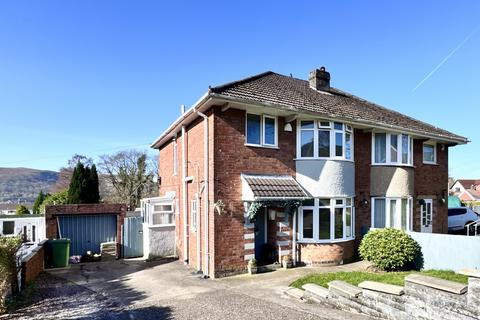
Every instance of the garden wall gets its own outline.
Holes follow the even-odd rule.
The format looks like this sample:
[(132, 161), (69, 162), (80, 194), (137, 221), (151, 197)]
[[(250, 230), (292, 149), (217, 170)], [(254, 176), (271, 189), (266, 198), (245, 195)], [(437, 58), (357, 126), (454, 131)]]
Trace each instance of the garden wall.
[(29, 254), (22, 258), (21, 263), (21, 281), (20, 290), (25, 289), (28, 284), (35, 280), (40, 273), (44, 271), (45, 251), (45, 247), (47, 244), (47, 240), (43, 240), (34, 248), (33, 248)]
[(464, 268), (480, 268), (480, 243), (480, 237), (443, 234), (429, 233), (409, 232), (413, 239), (420, 245), (423, 256), (423, 265), (418, 265), (424, 269), (431, 269), (450, 270), (457, 271)]
[[(382, 319), (401, 320), (415, 319), (432, 320), (469, 320), (480, 319), (480, 273), (476, 270), (465, 270), (463, 273), (469, 276), (468, 286), (458, 283), (416, 274), (406, 276), (404, 287), (388, 285), (370, 281), (365, 281), (359, 284), (359, 287), (348, 284), (342, 281), (333, 281), (329, 283), (329, 290), (313, 284), (304, 285), (305, 292), (299, 298), (323, 304), (332, 305), (340, 309), (352, 312), (364, 314)], [(289, 289), (286, 293), (292, 296), (288, 291), (300, 289)]]

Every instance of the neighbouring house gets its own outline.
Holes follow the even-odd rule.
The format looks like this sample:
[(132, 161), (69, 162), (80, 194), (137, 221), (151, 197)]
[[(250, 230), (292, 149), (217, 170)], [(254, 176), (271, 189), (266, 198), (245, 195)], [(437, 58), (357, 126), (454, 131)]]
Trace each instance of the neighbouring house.
[(37, 243), (45, 239), (45, 217), (42, 215), (32, 214), (30, 215), (0, 215), (0, 235), (5, 236), (13, 236), (22, 235), (27, 242)]
[(18, 206), (23, 205), (27, 207), (29, 210), (31, 214), (32, 212), (32, 205), (30, 204), (24, 204), (6, 203), (0, 203), (0, 215), (14, 215), (16, 214), (16, 210)]
[(453, 184), (450, 189), (450, 193), (455, 196), (456, 196), (465, 203), (470, 204), (480, 203), (480, 179), (458, 179)]
[(330, 86), (330, 74), (322, 68), (311, 71), (308, 81), (275, 73), (270, 71), (209, 89), (189, 110), (183, 112), (153, 143), (152, 147), (159, 150), (159, 204), (156, 218), (159, 225), (170, 224), (175, 220), (177, 253), (180, 259), (211, 278), (246, 272), (247, 261), (255, 258), (258, 264), (268, 264), (291, 256), (296, 264), (319, 265), (345, 263), (353, 258), (360, 239), (371, 228), (391, 227), (424, 232), (447, 233), (448, 151), (450, 147), (469, 142), (466, 138), (409, 117)]

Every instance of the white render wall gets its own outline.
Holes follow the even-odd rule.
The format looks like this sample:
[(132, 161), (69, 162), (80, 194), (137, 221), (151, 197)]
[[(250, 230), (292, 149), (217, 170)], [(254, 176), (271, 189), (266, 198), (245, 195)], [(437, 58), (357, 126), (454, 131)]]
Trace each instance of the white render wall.
[(302, 159), (300, 160), (296, 160), (296, 179), (301, 186), (313, 197), (355, 197), (355, 169), (353, 161), (337, 160), (321, 160), (317, 159), (311, 160)]

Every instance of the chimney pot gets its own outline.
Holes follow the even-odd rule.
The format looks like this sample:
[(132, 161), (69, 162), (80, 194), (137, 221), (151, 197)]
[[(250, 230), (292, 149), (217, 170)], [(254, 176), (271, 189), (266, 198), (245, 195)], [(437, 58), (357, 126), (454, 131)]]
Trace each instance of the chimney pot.
[(316, 69), (310, 72), (309, 77), (309, 83), (311, 88), (322, 91), (329, 91), (330, 89), (330, 73), (326, 70), (324, 66), (323, 65), (320, 69)]

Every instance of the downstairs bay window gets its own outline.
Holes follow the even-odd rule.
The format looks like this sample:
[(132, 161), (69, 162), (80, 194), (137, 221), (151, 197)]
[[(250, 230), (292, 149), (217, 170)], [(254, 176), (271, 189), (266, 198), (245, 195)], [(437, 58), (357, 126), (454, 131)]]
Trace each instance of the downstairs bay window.
[(372, 198), (372, 228), (394, 228), (407, 231), (411, 230), (412, 204), (412, 198), (374, 197), (376, 198)]
[(299, 209), (299, 241), (304, 242), (317, 243), (333, 242), (335, 241), (350, 240), (354, 238), (354, 215), (353, 198), (320, 198), (318, 199), (312, 199), (304, 201)]

